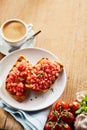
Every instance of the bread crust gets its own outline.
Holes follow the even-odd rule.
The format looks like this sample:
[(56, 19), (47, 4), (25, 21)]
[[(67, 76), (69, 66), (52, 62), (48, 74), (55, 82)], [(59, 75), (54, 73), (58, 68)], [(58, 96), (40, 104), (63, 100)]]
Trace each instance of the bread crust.
[(10, 96), (19, 102), (22, 102), (26, 100), (29, 94), (29, 89), (26, 89), (26, 90), (23, 94), (22, 96), (12, 95), (7, 88), (6, 89)]

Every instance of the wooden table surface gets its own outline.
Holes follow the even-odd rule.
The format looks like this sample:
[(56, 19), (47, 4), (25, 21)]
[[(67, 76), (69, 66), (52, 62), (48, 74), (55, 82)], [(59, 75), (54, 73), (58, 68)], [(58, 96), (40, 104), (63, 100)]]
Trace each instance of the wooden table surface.
[[(50, 51), (60, 58), (65, 67), (66, 72), (67, 76), (67, 80), (66, 87), (61, 97), (60, 98), (68, 102), (74, 100), (76, 96), (76, 92), (85, 90), (87, 91), (87, 40), (87, 0), (0, 0), (0, 25), (6, 20), (12, 18), (18, 18), (23, 20), (27, 23), (33, 23), (34, 27), (33, 26), (34, 31), (36, 31), (41, 30), (42, 32), (36, 38), (36, 43), (35, 47), (40, 47), (46, 49)], [(4, 56), (4, 55), (0, 53), (0, 58), (1, 60)]]

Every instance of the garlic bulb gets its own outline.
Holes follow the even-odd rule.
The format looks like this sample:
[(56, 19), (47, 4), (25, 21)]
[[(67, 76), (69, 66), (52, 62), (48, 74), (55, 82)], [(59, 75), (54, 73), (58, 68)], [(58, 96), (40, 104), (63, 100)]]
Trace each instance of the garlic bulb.
[(76, 100), (79, 102), (81, 102), (83, 98), (87, 93), (86, 91), (80, 91), (82, 92), (77, 92), (76, 95)]
[(80, 114), (77, 116), (74, 124), (75, 130), (87, 130), (87, 115), (83, 113), (81, 114)]

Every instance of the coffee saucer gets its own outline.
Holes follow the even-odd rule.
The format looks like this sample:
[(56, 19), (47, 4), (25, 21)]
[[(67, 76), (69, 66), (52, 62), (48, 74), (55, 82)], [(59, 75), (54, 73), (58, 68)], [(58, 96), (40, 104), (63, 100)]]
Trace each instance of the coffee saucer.
[[(9, 53), (9, 51), (12, 47), (6, 42), (2, 39), (1, 34), (0, 35), (0, 52), (5, 55), (8, 55)], [(20, 48), (21, 49), (32, 47), (34, 47), (35, 43), (35, 38), (34, 38), (30, 40), (25, 42)], [(32, 29), (29, 34), (29, 38), (30, 37), (34, 34), (34, 31)]]

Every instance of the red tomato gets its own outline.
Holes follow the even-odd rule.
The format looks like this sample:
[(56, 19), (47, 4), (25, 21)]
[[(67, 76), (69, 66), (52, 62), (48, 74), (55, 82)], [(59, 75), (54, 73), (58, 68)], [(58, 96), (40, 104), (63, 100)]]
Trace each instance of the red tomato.
[(25, 71), (26, 69), (26, 63), (20, 62), (18, 66), (17, 67), (18, 70), (21, 71)]
[(60, 125), (55, 125), (55, 126), (54, 130), (62, 130), (62, 126)]
[(70, 126), (68, 124), (64, 123), (60, 124), (56, 124), (54, 130), (71, 130)]
[(55, 108), (58, 112), (62, 112), (64, 110), (68, 109), (68, 105), (63, 101), (59, 101), (55, 104), (54, 108), (55, 106)]
[(51, 110), (51, 111), (48, 116), (48, 120), (54, 122), (56, 122), (59, 117), (60, 113), (59, 112), (55, 110)]
[(61, 115), (61, 117), (62, 121), (68, 124), (71, 124), (74, 120), (74, 116), (71, 112), (67, 111), (64, 111)]
[(68, 124), (64, 124), (64, 130), (71, 130), (70, 126)]
[(52, 129), (54, 126), (54, 122), (48, 121), (45, 125), (44, 130), (52, 130)]
[(75, 111), (79, 108), (80, 104), (76, 101), (72, 101), (74, 102), (70, 102), (68, 105), (68, 106), (70, 110), (70, 112), (72, 112), (75, 116)]

